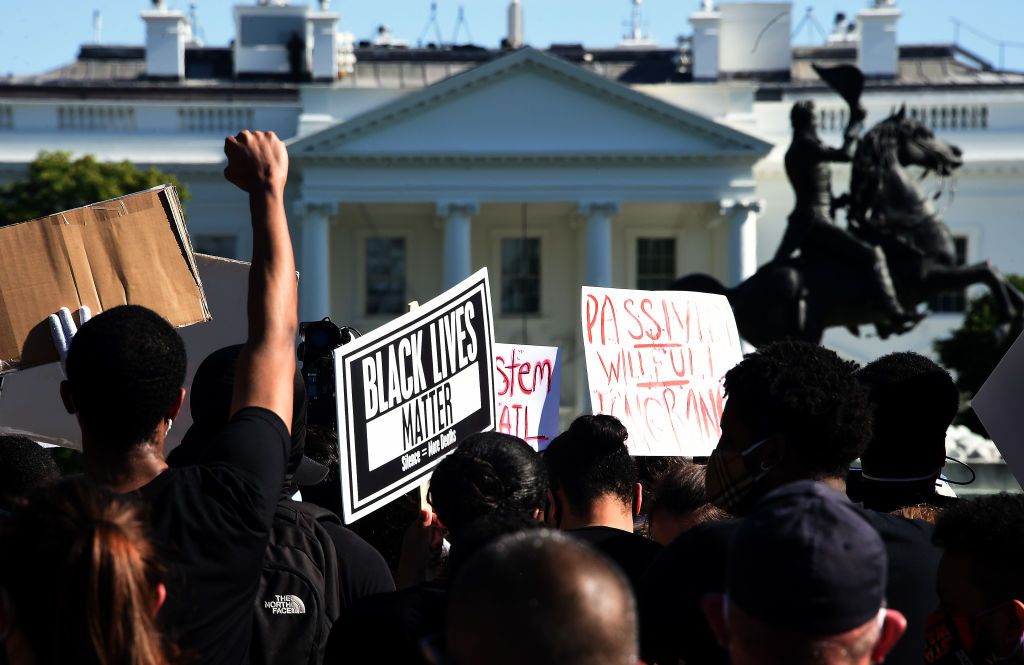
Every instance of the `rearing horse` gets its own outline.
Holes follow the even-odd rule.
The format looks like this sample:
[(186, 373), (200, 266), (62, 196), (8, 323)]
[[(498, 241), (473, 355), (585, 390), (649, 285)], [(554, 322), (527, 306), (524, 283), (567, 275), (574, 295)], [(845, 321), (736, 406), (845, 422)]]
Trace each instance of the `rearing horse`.
[[(900, 302), (910, 312), (936, 294), (981, 283), (991, 290), (1001, 322), (1009, 323), (1024, 313), (1024, 298), (988, 261), (966, 266), (956, 266), (953, 238), (930, 197), (923, 191), (906, 167), (914, 165), (947, 177), (963, 164), (960, 149), (939, 139), (922, 123), (906, 116), (904, 107), (868, 131), (859, 143), (852, 165), (848, 218), (850, 230), (861, 239), (883, 248)], [(861, 324), (873, 324), (882, 338), (906, 332), (916, 324), (900, 329), (889, 328), (887, 314), (878, 309), (869, 286), (837, 257), (810, 252), (789, 260), (769, 262), (737, 287), (729, 290), (709, 275), (687, 275), (673, 282), (672, 289), (721, 293), (730, 299), (741, 335), (755, 346), (782, 339), (798, 339), (819, 343), (826, 328), (844, 326), (854, 331)]]

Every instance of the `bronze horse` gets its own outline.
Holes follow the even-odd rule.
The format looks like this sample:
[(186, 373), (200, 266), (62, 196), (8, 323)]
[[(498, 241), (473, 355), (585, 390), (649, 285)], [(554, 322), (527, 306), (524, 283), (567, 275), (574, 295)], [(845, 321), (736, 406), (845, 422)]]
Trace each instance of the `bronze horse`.
[[(987, 261), (967, 266), (956, 266), (954, 242), (931, 198), (923, 191), (906, 167), (914, 165), (946, 177), (962, 165), (960, 149), (935, 137), (930, 128), (910, 117), (902, 108), (864, 134), (853, 158), (848, 217), (850, 231), (862, 240), (883, 248), (900, 302), (907, 311), (914, 311), (934, 294), (982, 283), (991, 290), (1001, 322), (1009, 324), (1024, 314), (1024, 297)], [(677, 279), (670, 288), (676, 290), (697, 291), (727, 295), (734, 311), (741, 336), (756, 347), (783, 338), (819, 343), (827, 328), (843, 326), (855, 331), (862, 324), (874, 324), (881, 337), (907, 332), (916, 322), (897, 330), (889, 326), (887, 313), (879, 310), (869, 286), (834, 256), (804, 253), (793, 258), (769, 262), (741, 284), (730, 290), (708, 274), (692, 274)]]

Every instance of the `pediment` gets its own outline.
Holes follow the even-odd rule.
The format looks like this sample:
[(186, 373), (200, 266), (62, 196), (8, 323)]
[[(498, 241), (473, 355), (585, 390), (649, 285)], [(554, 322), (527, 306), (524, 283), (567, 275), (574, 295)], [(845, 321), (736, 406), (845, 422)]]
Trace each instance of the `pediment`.
[(761, 140), (633, 90), (557, 58), (525, 48), (401, 98), (389, 104), (290, 143), (290, 153), (298, 159), (393, 158), (540, 158), (635, 157), (645, 159), (721, 158), (730, 155), (758, 158), (772, 147)]

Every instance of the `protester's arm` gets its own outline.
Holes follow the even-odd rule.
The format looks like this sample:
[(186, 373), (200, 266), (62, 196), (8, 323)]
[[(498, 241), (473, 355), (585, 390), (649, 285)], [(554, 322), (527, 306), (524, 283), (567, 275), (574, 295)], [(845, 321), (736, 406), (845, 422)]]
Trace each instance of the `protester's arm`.
[(288, 157), (284, 144), (271, 132), (243, 132), (225, 140), (225, 152), (228, 158), (225, 177), (249, 195), (253, 234), (253, 249), (249, 280), (248, 305), (248, 337), (239, 358), (234, 385), (232, 415), (247, 407), (262, 407), (278, 415), (288, 429), (291, 423), (293, 402), (292, 385), (295, 368), (295, 339), (297, 331), (297, 285), (293, 252), (284, 207), (284, 192), (288, 168)]

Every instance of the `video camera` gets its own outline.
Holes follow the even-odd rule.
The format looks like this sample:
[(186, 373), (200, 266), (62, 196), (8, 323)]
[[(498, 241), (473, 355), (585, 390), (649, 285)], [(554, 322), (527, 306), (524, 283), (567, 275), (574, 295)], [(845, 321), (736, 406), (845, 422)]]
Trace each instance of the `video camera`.
[(307, 415), (307, 423), (311, 425), (329, 426), (334, 431), (337, 425), (336, 386), (335, 381), (334, 350), (360, 336), (359, 331), (349, 326), (339, 327), (327, 317), (319, 321), (301, 322), (299, 326), (300, 340), (297, 350), (297, 356), (302, 364), (301, 372), (306, 386), (308, 402)]

